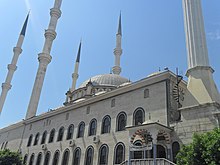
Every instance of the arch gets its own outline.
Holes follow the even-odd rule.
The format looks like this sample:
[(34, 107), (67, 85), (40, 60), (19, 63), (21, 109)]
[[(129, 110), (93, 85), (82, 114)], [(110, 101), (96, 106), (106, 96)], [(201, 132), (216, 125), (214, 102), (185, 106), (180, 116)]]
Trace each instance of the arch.
[(49, 138), (48, 143), (52, 143), (54, 140), (55, 133), (55, 129), (52, 129), (50, 133), (50, 134)]
[(54, 154), (52, 165), (58, 165), (59, 161), (59, 159), (60, 153), (58, 149)]
[(114, 164), (121, 164), (125, 159), (125, 147), (124, 143), (120, 142), (117, 144), (116, 145), (114, 151)]
[(176, 157), (180, 149), (180, 144), (176, 141), (172, 143), (172, 148), (173, 158), (173, 162), (176, 163)]
[(158, 140), (160, 140), (159, 137), (161, 134), (163, 136), (165, 141), (166, 141), (167, 144), (170, 144), (171, 142), (170, 134), (166, 132), (163, 130), (159, 130), (157, 137)]
[(85, 158), (85, 165), (92, 165), (93, 163), (93, 158), (94, 150), (92, 146), (89, 146), (86, 151)]
[(68, 165), (69, 161), (69, 153), (70, 153), (69, 149), (66, 149), (64, 152), (63, 156), (62, 163), (61, 165)]
[(34, 163), (34, 154), (32, 154), (29, 161), (29, 165), (33, 165)]
[(127, 116), (125, 112), (120, 112), (117, 117), (116, 123), (117, 121), (116, 126), (117, 126), (116, 131), (121, 131), (125, 130), (125, 129), (127, 122)]
[(108, 163), (108, 146), (105, 144), (104, 144), (100, 147), (99, 152), (99, 164), (102, 165), (107, 165)]
[(37, 145), (39, 140), (40, 133), (38, 132), (35, 137), (34, 144), (35, 145)]
[(79, 147), (75, 149), (73, 155), (73, 165), (80, 165), (81, 151), (81, 149)]
[(36, 165), (40, 165), (41, 163), (42, 157), (42, 153), (40, 152), (37, 157)]
[(41, 144), (45, 144), (47, 135), (47, 131), (44, 131), (42, 136), (41, 143)]
[(68, 140), (73, 138), (74, 129), (74, 125), (72, 123), (68, 128), (67, 134), (67, 138), (66, 139)]
[(137, 126), (135, 125), (141, 125), (145, 120), (145, 112), (143, 108), (140, 107), (138, 108), (134, 111), (133, 118), (133, 125)]
[(96, 135), (97, 121), (95, 118), (91, 120), (89, 125), (89, 129), (88, 136)]
[(84, 136), (85, 124), (83, 121), (79, 123), (78, 129), (78, 133), (77, 138), (83, 137)]
[(23, 164), (26, 165), (27, 162), (28, 154), (25, 154), (25, 155), (23, 159)]
[(31, 145), (33, 137), (32, 133), (29, 137), (28, 141), (27, 146), (28, 147)]
[(50, 161), (50, 155), (51, 155), (49, 151), (48, 150), (45, 156), (44, 163), (44, 165), (48, 165)]
[(111, 119), (109, 115), (108, 115), (104, 117), (102, 121), (102, 128), (101, 132), (102, 134), (109, 133), (110, 133), (111, 125)]
[(64, 127), (62, 126), (59, 130), (58, 132), (57, 141), (62, 141), (63, 139), (64, 131)]

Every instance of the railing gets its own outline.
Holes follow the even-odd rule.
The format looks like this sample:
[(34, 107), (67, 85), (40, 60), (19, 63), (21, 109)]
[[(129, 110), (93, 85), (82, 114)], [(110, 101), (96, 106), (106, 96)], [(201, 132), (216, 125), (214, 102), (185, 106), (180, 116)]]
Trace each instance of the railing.
[[(121, 165), (150, 165), (154, 165), (154, 163), (153, 159), (131, 159), (130, 162), (130, 164), (129, 164), (128, 160), (125, 161), (120, 164)], [(166, 159), (162, 158), (156, 158), (156, 165), (176, 165), (176, 164)]]

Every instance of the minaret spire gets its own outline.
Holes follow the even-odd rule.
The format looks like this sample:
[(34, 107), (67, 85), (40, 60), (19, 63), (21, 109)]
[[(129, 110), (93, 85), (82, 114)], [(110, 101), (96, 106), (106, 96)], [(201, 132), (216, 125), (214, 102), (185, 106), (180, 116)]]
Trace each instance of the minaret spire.
[(218, 90), (216, 87), (212, 74), (215, 71), (209, 66), (208, 52), (206, 42), (205, 32), (202, 11), (201, 4), (201, 0), (182, 0), (183, 4), (184, 15), (185, 27), (186, 39), (186, 43), (188, 54), (188, 68), (187, 72), (188, 82), (187, 88), (190, 93), (195, 99), (199, 104), (216, 101), (220, 103), (220, 98)]
[(24, 23), (20, 34), (16, 45), (13, 50), (14, 54), (12, 59), (11, 64), (8, 65), (8, 71), (7, 76), (5, 81), (2, 85), (2, 90), (0, 98), (0, 113), (1, 113), (6, 97), (8, 92), (11, 88), (12, 87), (11, 83), (13, 76), (13, 75), (17, 68), (16, 63), (17, 65), (18, 58), (21, 53), (22, 53), (22, 49), (21, 49), (24, 39), (26, 31), (29, 16), (29, 12)]
[(58, 20), (59, 19), (61, 15), (61, 11), (60, 9), (62, 1), (63, 0), (55, 0), (54, 6), (50, 11), (50, 16), (51, 16), (48, 28), (49, 29), (45, 30), (45, 41), (42, 53), (41, 53), (38, 55), (39, 65), (35, 81), (31, 96), (26, 115), (26, 119), (33, 117), (36, 115), (38, 105), (42, 88), (46, 72), (47, 66), (51, 61), (52, 58), (50, 54), (52, 46), (53, 41), (56, 37), (56, 32), (55, 32)]
[(74, 91), (76, 87), (76, 82), (78, 78), (79, 74), (78, 76), (78, 71), (80, 60), (81, 46), (82, 42), (81, 40), (79, 46), (76, 60), (75, 64), (74, 73), (72, 75), (72, 86), (71, 91)]
[(115, 61), (115, 65), (112, 69), (113, 74), (115, 74), (119, 75), (121, 72), (120, 61), (120, 57), (122, 53), (121, 42), (122, 35), (121, 20), (121, 12), (119, 18), (118, 31), (116, 35), (116, 48), (114, 49)]

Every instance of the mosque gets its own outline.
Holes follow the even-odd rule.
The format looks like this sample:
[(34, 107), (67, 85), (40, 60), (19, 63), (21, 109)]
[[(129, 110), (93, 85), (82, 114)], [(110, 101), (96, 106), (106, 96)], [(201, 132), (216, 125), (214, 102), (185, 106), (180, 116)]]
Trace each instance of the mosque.
[[(88, 79), (76, 89), (76, 83), (78, 76), (78, 70), (80, 62), (81, 42), (76, 59), (74, 72), (72, 75), (72, 85), (66, 94), (66, 99), (63, 105), (46, 113), (36, 115), (38, 105), (47, 67), (52, 60), (50, 53), (53, 42), (56, 36), (56, 26), (61, 15), (61, 6), (62, 0), (55, 0), (54, 6), (50, 11), (50, 20), (48, 28), (45, 32), (45, 41), (42, 53), (38, 54), (39, 65), (33, 89), (25, 119), (21, 121), (0, 130), (0, 149), (2, 150), (7, 148), (14, 151), (18, 151), (23, 155), (23, 164), (34, 165), (90, 165), (94, 164), (103, 165), (139, 165), (143, 164), (156, 165), (175, 165), (176, 157), (181, 145), (191, 143), (193, 133), (209, 131), (220, 125), (220, 96), (212, 75), (214, 71), (209, 64), (208, 54), (201, 5), (201, 0), (183, 0), (183, 6), (186, 38), (186, 42), (188, 57), (188, 69), (186, 73), (188, 81), (184, 81), (181, 76), (168, 70), (157, 72), (135, 82), (121, 76), (120, 58), (122, 54), (121, 39), (122, 41), (122, 34), (121, 15), (119, 18), (119, 23), (116, 38), (116, 48), (114, 49), (115, 63), (112, 69), (112, 74), (100, 74)], [(2, 110), (7, 94), (11, 87), (11, 80), (16, 69), (16, 65), (19, 55), (22, 51), (21, 47), (23, 42), (28, 21), (28, 15), (19, 37), (16, 47), (14, 47), (14, 55), (11, 64), (8, 65), (8, 73), (5, 81), (2, 85), (2, 90), (0, 98), (0, 112)]]

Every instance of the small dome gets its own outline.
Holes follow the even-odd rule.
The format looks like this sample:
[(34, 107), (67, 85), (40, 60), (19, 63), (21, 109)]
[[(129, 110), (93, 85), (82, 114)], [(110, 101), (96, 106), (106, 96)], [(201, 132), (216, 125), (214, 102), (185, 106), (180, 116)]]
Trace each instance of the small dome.
[(79, 88), (85, 87), (90, 80), (94, 86), (116, 86), (116, 87), (127, 82), (129, 82), (129, 80), (125, 78), (115, 74), (105, 74), (101, 75), (97, 75), (87, 80), (81, 84)]

